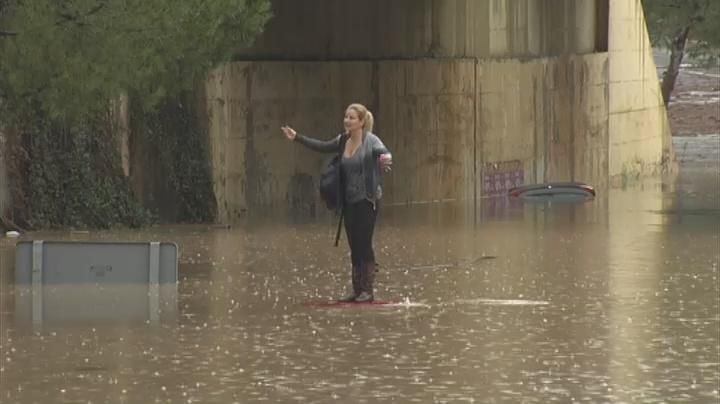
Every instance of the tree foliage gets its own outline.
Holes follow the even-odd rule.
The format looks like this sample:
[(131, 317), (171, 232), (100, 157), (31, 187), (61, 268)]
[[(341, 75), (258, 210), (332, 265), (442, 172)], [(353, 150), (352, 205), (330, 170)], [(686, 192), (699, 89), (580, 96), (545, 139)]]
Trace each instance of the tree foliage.
[(688, 32), (687, 45), (685, 52), (695, 57), (716, 58), (720, 55), (720, 1), (716, 0), (643, 0), (643, 5), (650, 34), (653, 45), (671, 49), (674, 40), (685, 28), (689, 28)]
[(717, 63), (720, 56), (720, 2), (716, 0), (643, 0), (643, 5), (650, 34), (653, 45), (662, 47), (670, 51), (670, 60), (664, 73), (661, 88), (663, 99), (666, 105), (669, 103), (685, 54), (689, 54), (699, 60), (708, 63)]
[(149, 105), (189, 88), (213, 66), (231, 58), (236, 50), (247, 45), (262, 29), (270, 14), (270, 0), (0, 0), (0, 102), (11, 105), (16, 112), (20, 107), (43, 110), (55, 117), (74, 117), (107, 105), (107, 101), (125, 92), (142, 95), (142, 100)]
[(106, 227), (116, 225), (142, 226), (152, 218), (132, 190), (131, 181), (123, 175), (118, 153), (116, 119), (109, 111), (120, 95), (129, 95), (132, 108), (133, 138), (157, 151), (158, 164), (171, 173), (169, 192), (179, 199), (178, 221), (207, 221), (213, 218), (212, 192), (201, 130), (186, 99), (192, 99), (193, 91), (211, 68), (232, 58), (237, 51), (249, 45), (270, 17), (270, 0), (0, 0), (0, 127), (10, 127), (15, 134), (9, 168), (13, 181), (13, 220), (29, 228), (62, 227)]
[(107, 116), (100, 116), (76, 124), (70, 129), (64, 125), (59, 125), (48, 119), (34, 121), (32, 127), (27, 127), (23, 139), (27, 156), (14, 162), (23, 166), (25, 187), (20, 190), (15, 199), (16, 207), (24, 213), (14, 219), (30, 228), (105, 228), (117, 225), (137, 227), (148, 224), (153, 218), (133, 196), (127, 179), (119, 173), (118, 161), (114, 158), (116, 151), (103, 130), (108, 127)]

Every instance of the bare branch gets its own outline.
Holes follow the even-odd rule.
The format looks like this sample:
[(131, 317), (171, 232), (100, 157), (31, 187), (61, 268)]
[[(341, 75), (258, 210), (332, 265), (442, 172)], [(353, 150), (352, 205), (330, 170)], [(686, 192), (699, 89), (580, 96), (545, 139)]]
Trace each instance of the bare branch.
[(99, 4), (94, 8), (88, 11), (85, 16), (90, 16), (98, 12), (104, 8), (106, 4), (106, 2), (102, 2)]
[(64, 22), (73, 22), (79, 26), (83, 26), (88, 25), (82, 20), (95, 14), (103, 9), (107, 4), (105, 1), (102, 1), (93, 8), (89, 10), (83, 14), (72, 14), (65, 12), (61, 12), (57, 14), (66, 21), (59, 21), (58, 26)]

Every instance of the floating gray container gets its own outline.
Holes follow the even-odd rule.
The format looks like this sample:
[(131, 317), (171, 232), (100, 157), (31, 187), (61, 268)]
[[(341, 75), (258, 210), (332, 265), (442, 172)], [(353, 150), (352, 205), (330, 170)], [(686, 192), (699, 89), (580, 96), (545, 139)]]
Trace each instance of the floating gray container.
[(155, 323), (164, 318), (174, 318), (177, 310), (178, 248), (175, 243), (153, 242), (98, 242), (76, 241), (36, 241), (19, 242), (16, 246), (15, 283), (16, 291), (16, 319), (20, 322), (31, 321), (33, 325), (63, 323), (107, 323), (145, 321)]

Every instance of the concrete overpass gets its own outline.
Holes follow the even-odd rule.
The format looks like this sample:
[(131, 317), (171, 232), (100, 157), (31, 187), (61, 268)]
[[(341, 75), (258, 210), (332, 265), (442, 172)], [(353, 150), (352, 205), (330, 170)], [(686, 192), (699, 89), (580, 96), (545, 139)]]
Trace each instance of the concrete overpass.
[(376, 131), (394, 152), (397, 166), (387, 180), (386, 204), (441, 200), (480, 201), (518, 183), (569, 180), (586, 181), (603, 186), (623, 177), (656, 173), (662, 167), (670, 148), (669, 131), (640, 0), (302, 0), (273, 0), (275, 16), (254, 47), (244, 52), (237, 61), (217, 69), (209, 76), (205, 90), (215, 194), (219, 205), (219, 221), (231, 221), (257, 209), (286, 207), (309, 212), (320, 211), (315, 184), (323, 158), (284, 140), (277, 128), (286, 123), (305, 133), (327, 138), (339, 133), (344, 106), (355, 101), (367, 104), (376, 114)]

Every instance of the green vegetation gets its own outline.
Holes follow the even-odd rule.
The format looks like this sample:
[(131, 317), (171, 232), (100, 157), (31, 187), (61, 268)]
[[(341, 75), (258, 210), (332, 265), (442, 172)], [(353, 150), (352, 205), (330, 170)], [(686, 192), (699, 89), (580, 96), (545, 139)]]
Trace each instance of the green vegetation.
[(650, 34), (653, 45), (665, 48), (671, 52), (669, 64), (663, 76), (662, 91), (666, 105), (671, 96), (680, 67), (686, 54), (716, 65), (720, 59), (720, 1), (716, 0), (642, 0)]
[[(172, 108), (178, 101), (192, 99), (188, 95), (213, 67), (230, 60), (238, 49), (248, 46), (259, 33), (270, 16), (270, 0), (32, 0), (0, 0), (0, 124), (15, 136), (11, 150), (11, 175), (17, 179), (13, 187), (14, 221), (29, 227), (142, 225), (151, 218), (132, 194), (129, 182), (122, 172), (114, 119), (110, 112), (112, 102), (129, 93), (131, 109), (138, 116), (131, 116), (133, 139), (149, 145), (156, 143), (160, 161), (170, 175), (171, 188), (181, 200), (177, 219), (183, 221), (212, 221), (213, 204), (201, 201), (212, 198), (199, 125), (196, 116), (188, 107)], [(178, 116), (168, 115), (168, 111), (183, 112)]]

